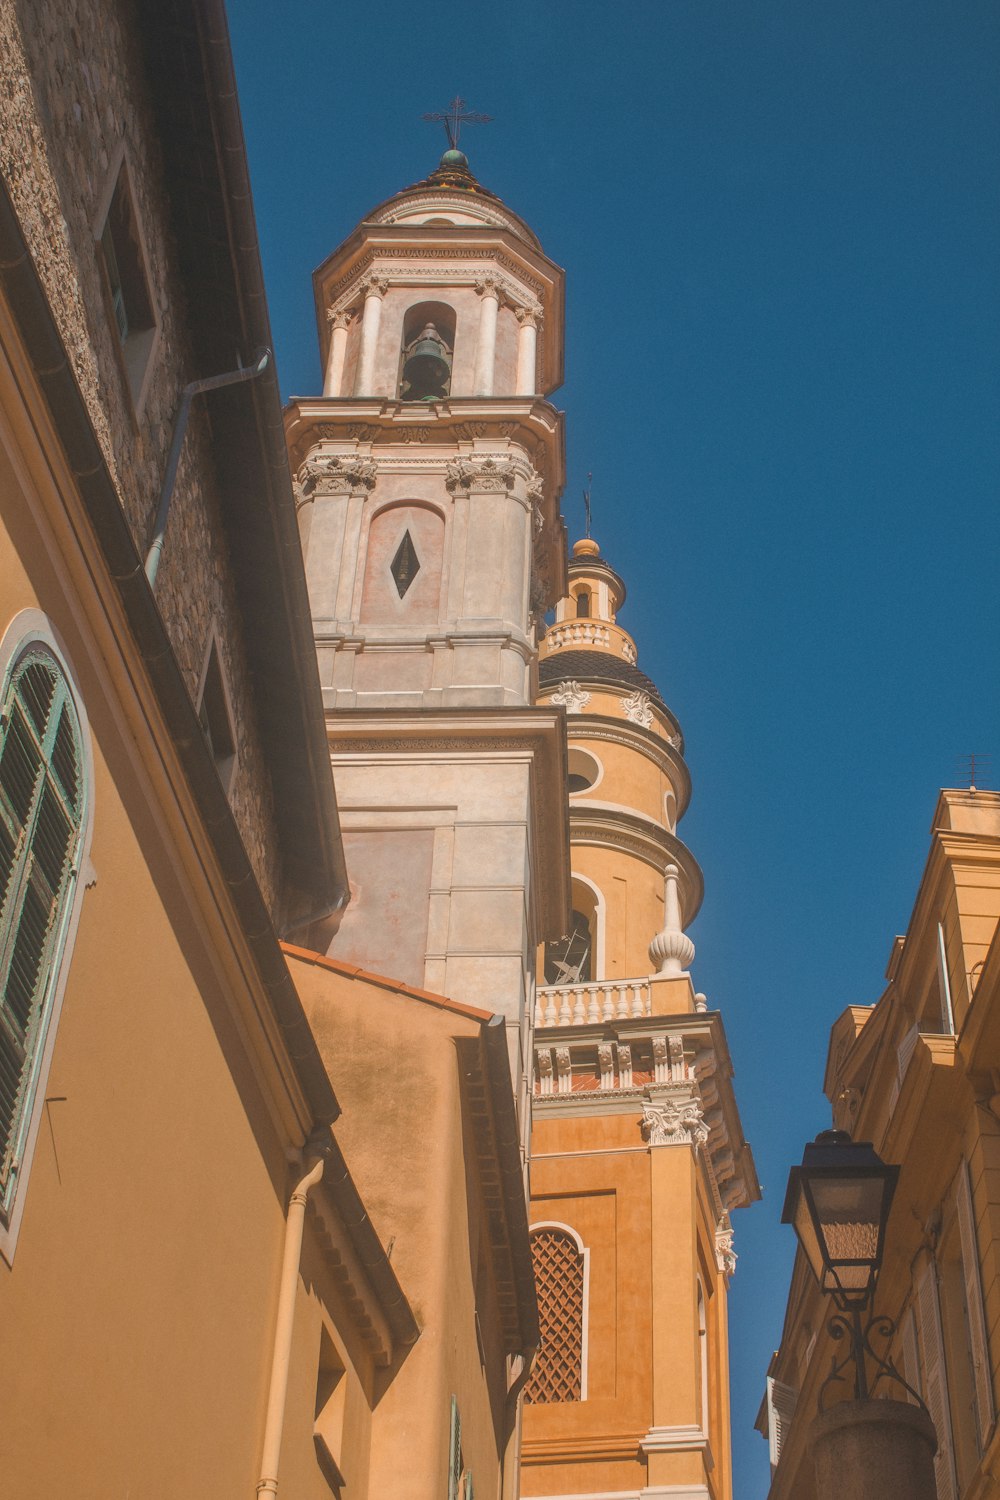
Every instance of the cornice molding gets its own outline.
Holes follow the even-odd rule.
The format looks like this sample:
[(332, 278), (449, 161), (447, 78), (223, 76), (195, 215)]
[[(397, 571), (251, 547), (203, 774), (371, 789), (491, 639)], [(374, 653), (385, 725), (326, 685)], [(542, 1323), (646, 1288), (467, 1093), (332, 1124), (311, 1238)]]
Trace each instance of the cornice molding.
[(377, 277), (395, 285), (464, 285), (475, 287), (478, 282), (491, 277), (497, 279), (496, 267), (501, 271), (505, 294), (509, 286), (509, 300), (528, 309), (542, 303), (546, 292), (546, 286), (500, 248), (478, 247), (392, 247), (370, 248), (347, 273), (326, 290), (327, 307), (336, 311), (349, 309), (358, 298), (366, 275), (370, 276), (377, 265)]

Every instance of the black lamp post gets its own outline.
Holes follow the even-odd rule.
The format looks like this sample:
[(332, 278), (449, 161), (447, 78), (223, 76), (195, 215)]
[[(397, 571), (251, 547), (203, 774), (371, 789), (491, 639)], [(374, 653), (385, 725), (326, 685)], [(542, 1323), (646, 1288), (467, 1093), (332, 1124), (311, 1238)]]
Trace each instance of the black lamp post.
[(791, 1170), (781, 1222), (792, 1224), (807, 1259), (823, 1291), (832, 1297), (839, 1312), (830, 1319), (827, 1327), (835, 1339), (849, 1338), (849, 1351), (840, 1362), (836, 1360), (824, 1386), (838, 1379), (850, 1359), (854, 1362), (855, 1400), (867, 1400), (870, 1394), (865, 1355), (872, 1357), (879, 1369), (873, 1384), (885, 1376), (896, 1380), (920, 1399), (891, 1363), (875, 1353), (868, 1339), (873, 1327), (880, 1336), (890, 1339), (895, 1327), (889, 1318), (861, 1320), (871, 1304), (884, 1253), (887, 1220), (900, 1169), (882, 1162), (870, 1142), (854, 1142), (846, 1131), (824, 1131), (805, 1147), (802, 1165)]

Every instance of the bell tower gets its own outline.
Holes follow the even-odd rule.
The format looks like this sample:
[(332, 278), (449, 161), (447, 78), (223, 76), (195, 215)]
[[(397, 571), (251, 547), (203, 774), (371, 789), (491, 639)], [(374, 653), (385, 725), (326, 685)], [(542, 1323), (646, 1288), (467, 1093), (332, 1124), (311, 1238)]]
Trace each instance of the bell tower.
[(575, 543), (567, 588), (540, 649), (539, 702), (560, 705), (567, 715), (572, 897), (571, 927), (542, 950), (534, 1039), (531, 1226), (543, 1345), (524, 1395), (522, 1496), (679, 1496), (687, 1500), (731, 1500), (727, 1294), (736, 1263), (730, 1214), (759, 1197), (753, 1157), (742, 1135), (722, 1017), (692, 983), (695, 945), (685, 931), (702, 902), (702, 872), (676, 830), (692, 792), (680, 726), (655, 683), (640, 670), (635, 640), (618, 622), (626, 585), (589, 537)]
[(567, 827), (563, 785), (564, 725), (557, 707), (534, 704), (538, 624), (565, 591), (565, 534), (558, 507), (563, 478), (563, 417), (546, 399), (562, 380), (563, 276), (526, 224), (473, 176), (463, 152), (449, 148), (431, 176), (378, 205), (313, 275), (324, 376), (323, 395), (292, 400), (286, 412), (287, 439), (298, 491), (301, 535), (353, 896), (330, 955), (501, 1013), (508, 1023), (515, 1074), (523, 1075), (534, 997), (534, 950), (565, 929), (568, 908)]

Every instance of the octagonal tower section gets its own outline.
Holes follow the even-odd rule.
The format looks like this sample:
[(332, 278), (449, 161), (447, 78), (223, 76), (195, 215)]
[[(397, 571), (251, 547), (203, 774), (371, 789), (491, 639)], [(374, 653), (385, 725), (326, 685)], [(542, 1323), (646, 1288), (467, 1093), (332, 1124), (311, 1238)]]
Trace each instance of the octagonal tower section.
[(531, 1227), (543, 1346), (526, 1389), (521, 1495), (537, 1497), (675, 1493), (707, 1500), (731, 1500), (727, 1289), (736, 1264), (730, 1214), (760, 1196), (752, 1155), (742, 1133), (722, 1017), (691, 981), (695, 947), (686, 931), (702, 900), (702, 871), (676, 831), (692, 791), (680, 726), (655, 683), (639, 669), (635, 640), (618, 622), (626, 586), (590, 537), (575, 543), (566, 590), (540, 649), (538, 698), (565, 712), (568, 735), (572, 916), (567, 932), (541, 950), (534, 1041)]
[(563, 715), (533, 701), (538, 624), (565, 591), (565, 534), (558, 503), (564, 479), (562, 414), (546, 399), (562, 380), (563, 276), (526, 224), (473, 176), (462, 153), (448, 152), (431, 176), (378, 205), (317, 270), (313, 280), (324, 383), (322, 396), (292, 399), (286, 411), (287, 440), (295, 479), (315, 639), (353, 896), (329, 955), (504, 1015), (525, 1130), (536, 945), (562, 933), (568, 919), (568, 846)]

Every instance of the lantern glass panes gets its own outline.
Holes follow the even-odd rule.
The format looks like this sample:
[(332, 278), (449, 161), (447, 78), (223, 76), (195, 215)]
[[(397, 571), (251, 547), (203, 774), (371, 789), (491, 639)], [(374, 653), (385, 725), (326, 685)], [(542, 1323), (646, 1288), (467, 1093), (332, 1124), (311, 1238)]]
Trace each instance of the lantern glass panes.
[(882, 1163), (870, 1143), (853, 1143), (845, 1132), (828, 1131), (806, 1146), (801, 1167), (792, 1169), (782, 1222), (791, 1222), (812, 1269), (824, 1291), (845, 1304), (865, 1303), (871, 1295), (882, 1260), (886, 1223), (899, 1168)]

